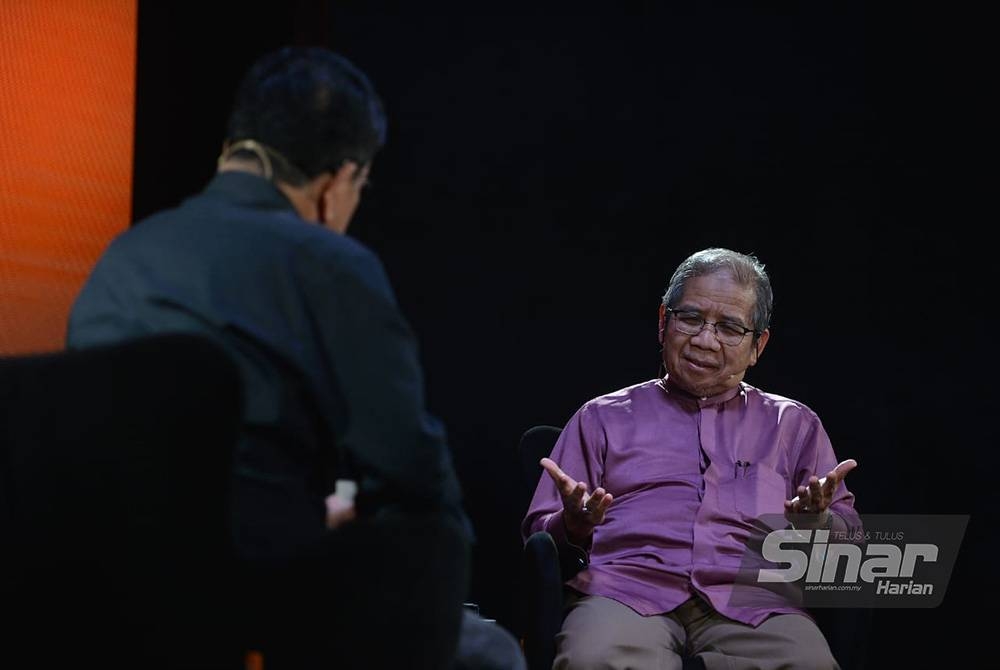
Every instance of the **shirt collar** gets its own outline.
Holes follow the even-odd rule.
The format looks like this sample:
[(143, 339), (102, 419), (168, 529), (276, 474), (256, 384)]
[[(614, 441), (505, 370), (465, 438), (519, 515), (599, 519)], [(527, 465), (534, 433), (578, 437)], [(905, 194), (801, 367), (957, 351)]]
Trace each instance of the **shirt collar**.
[(204, 192), (209, 195), (222, 198), (235, 205), (251, 207), (255, 209), (290, 210), (295, 211), (291, 202), (272, 182), (254, 174), (238, 171), (228, 171), (226, 172), (217, 172), (206, 187)]
[(742, 381), (736, 386), (713, 396), (703, 397), (696, 396), (682, 389), (667, 375), (657, 381), (657, 385), (669, 396), (696, 403), (701, 408), (712, 406), (724, 403), (739, 395), (745, 395), (745, 385)]

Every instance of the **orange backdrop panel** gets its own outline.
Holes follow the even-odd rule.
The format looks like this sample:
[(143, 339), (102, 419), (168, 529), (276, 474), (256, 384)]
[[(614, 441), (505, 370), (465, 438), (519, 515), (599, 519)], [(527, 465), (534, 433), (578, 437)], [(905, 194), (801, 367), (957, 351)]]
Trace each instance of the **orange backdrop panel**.
[(137, 13), (137, 0), (1, 0), (0, 5), (0, 356), (63, 349), (68, 310), (93, 264), (112, 237), (130, 224)]

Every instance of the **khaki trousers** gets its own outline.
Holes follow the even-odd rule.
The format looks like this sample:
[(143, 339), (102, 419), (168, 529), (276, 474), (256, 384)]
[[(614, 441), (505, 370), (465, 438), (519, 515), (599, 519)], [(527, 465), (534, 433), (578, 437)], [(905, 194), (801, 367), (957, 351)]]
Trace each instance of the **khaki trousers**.
[(557, 638), (557, 654), (553, 670), (682, 670), (682, 656), (699, 656), (708, 670), (776, 670), (839, 669), (821, 632), (812, 620), (802, 615), (775, 615), (754, 627), (730, 619), (714, 611), (708, 603), (699, 597), (692, 598), (667, 615), (643, 616), (615, 600), (599, 596), (580, 596), (571, 597), (562, 629)]

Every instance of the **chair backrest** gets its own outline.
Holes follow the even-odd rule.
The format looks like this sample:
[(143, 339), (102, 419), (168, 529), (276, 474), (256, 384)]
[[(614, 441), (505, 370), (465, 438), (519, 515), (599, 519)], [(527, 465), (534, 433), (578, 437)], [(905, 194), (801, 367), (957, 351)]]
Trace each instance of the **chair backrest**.
[[(561, 627), (562, 615), (562, 584), (571, 574), (563, 577), (568, 568), (561, 565), (567, 557), (562, 556), (548, 533), (538, 532), (527, 538), (522, 558), (520, 590), (517, 598), (519, 622), (517, 626), (529, 670), (551, 668), (556, 651), (555, 637)], [(524, 432), (518, 442), (518, 456), (521, 468), (520, 486), (522, 503), (521, 508), (526, 511), (540, 478), (544, 473), (538, 461), (550, 454), (561, 432), (559, 427), (539, 424)]]
[[(518, 450), (522, 471), (522, 481), (526, 490), (525, 501), (522, 507), (526, 511), (532, 496), (541, 476), (547, 476), (539, 463), (542, 458), (550, 455), (561, 432), (561, 428), (550, 425), (537, 425), (524, 432), (519, 442)], [(558, 555), (561, 581), (565, 581), (571, 578), (586, 566), (579, 557), (565, 553)]]
[(84, 350), (0, 359), (0, 601), (6, 613), (4, 659), (19, 654), (28, 667), (50, 667), (74, 662), (102, 667), (184, 668), (237, 667), (240, 651), (223, 615), (231, 604), (233, 555), (229, 527), (229, 490), (232, 456), (241, 425), (242, 393), (238, 371), (220, 347), (193, 335), (159, 335), (115, 345)]
[(561, 428), (550, 425), (538, 425), (532, 427), (523, 433), (518, 443), (518, 455), (521, 468), (521, 484), (522, 496), (525, 497), (523, 509), (526, 510), (540, 477), (544, 472), (539, 463), (541, 458), (549, 456), (561, 432)]

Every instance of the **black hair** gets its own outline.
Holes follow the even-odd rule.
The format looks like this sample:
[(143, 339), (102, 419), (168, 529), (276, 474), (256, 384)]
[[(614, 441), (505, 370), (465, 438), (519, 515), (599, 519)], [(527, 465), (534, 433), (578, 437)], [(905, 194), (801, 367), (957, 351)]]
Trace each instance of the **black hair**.
[(325, 171), (336, 171), (348, 160), (366, 166), (385, 142), (386, 120), (383, 105), (367, 76), (347, 59), (322, 47), (284, 47), (257, 60), (246, 73), (237, 91), (227, 126), (227, 144), (253, 139), (266, 147), (274, 169), (274, 177), (294, 185), (299, 185)]

